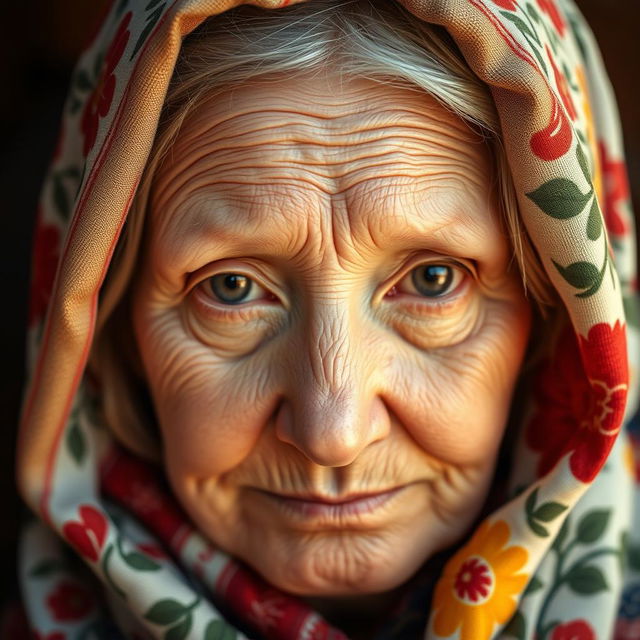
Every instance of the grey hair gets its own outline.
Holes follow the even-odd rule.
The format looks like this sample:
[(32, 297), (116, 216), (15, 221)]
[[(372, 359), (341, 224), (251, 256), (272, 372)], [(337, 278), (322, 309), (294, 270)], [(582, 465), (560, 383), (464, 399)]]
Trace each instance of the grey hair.
[(174, 82), (168, 96), (167, 107), (176, 104), (184, 105), (186, 114), (204, 95), (258, 79), (330, 73), (338, 73), (342, 78), (357, 77), (418, 90), (429, 93), (462, 118), (494, 133), (498, 131), (497, 117), (491, 97), (485, 87), (470, 70), (445, 32), (419, 20), (395, 2), (370, 0), (314, 0), (282, 10), (267, 11), (250, 6), (243, 6), (208, 21), (193, 33), (184, 44), (183, 53), (175, 71)]
[(510, 170), (502, 144), (498, 116), (489, 90), (472, 72), (450, 36), (443, 28), (422, 22), (397, 3), (386, 0), (311, 0), (285, 8), (270, 11), (246, 4), (209, 19), (185, 38), (168, 92), (154, 145), (103, 291), (91, 363), (92, 370), (102, 382), (105, 420), (123, 444), (146, 457), (158, 457), (159, 445), (130, 321), (128, 290), (140, 249), (149, 197), (155, 175), (186, 119), (205, 100), (237, 85), (329, 73), (345, 80), (355, 77), (427, 93), (466, 122), (486, 140), (495, 163), (495, 193), (526, 289), (541, 306), (558, 304), (537, 253), (522, 226)]

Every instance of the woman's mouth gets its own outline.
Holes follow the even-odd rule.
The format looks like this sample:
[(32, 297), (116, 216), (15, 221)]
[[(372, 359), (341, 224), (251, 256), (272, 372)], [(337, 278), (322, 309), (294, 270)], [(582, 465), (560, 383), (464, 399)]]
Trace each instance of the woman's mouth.
[(293, 519), (300, 523), (312, 524), (316, 527), (323, 525), (331, 527), (341, 527), (358, 524), (372, 524), (378, 514), (384, 512), (384, 508), (397, 496), (409, 486), (406, 485), (376, 492), (354, 493), (338, 497), (325, 496), (313, 494), (283, 494), (259, 489), (258, 492), (274, 503), (286, 517)]

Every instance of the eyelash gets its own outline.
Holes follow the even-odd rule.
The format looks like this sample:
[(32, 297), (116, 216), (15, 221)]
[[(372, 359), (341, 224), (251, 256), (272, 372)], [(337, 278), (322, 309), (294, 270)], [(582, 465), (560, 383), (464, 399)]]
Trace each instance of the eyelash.
[[(473, 275), (470, 268), (460, 262), (443, 260), (441, 261), (423, 262), (411, 265), (409, 269), (389, 287), (383, 296), (384, 299), (393, 299), (398, 296), (406, 309), (414, 311), (424, 311), (429, 308), (448, 306), (461, 290), (469, 276)], [(264, 311), (264, 304), (279, 302), (279, 297), (272, 293), (253, 276), (238, 270), (230, 270), (209, 275), (194, 286), (192, 291), (197, 302), (207, 314), (230, 320), (248, 320), (253, 318), (261, 306)], [(454, 271), (453, 280), (457, 279), (457, 283), (442, 295), (432, 296), (421, 295), (417, 290), (413, 292), (399, 291), (399, 286), (405, 281), (413, 278), (416, 269), (430, 266), (444, 266), (450, 268)], [(246, 302), (242, 301), (236, 304), (230, 303), (226, 304), (219, 300), (215, 300), (213, 292), (208, 293), (204, 290), (214, 277), (227, 274), (247, 277), (251, 282), (251, 287), (258, 287), (266, 294), (259, 298), (250, 300)], [(259, 308), (254, 302), (261, 302)], [(416, 289), (412, 281), (411, 285)]]
[(237, 304), (225, 304), (221, 301), (215, 299), (213, 292), (205, 291), (214, 277), (225, 274), (242, 276), (250, 280), (252, 289), (258, 287), (263, 290), (266, 295), (258, 300), (268, 303), (279, 299), (264, 286), (260, 284), (256, 276), (238, 269), (229, 269), (210, 274), (195, 284), (190, 291), (191, 296), (197, 306), (204, 314), (217, 320), (234, 322), (239, 321), (248, 321), (256, 318), (257, 312), (261, 311), (259, 315), (264, 314), (264, 306), (259, 307), (253, 304), (254, 299), (246, 303), (242, 302)]
[[(427, 304), (432, 306), (436, 304), (441, 305), (459, 291), (462, 286), (466, 281), (468, 276), (472, 275), (471, 270), (463, 264), (457, 262), (441, 261), (414, 263), (395, 283), (385, 294), (385, 298), (393, 298), (399, 295), (405, 295), (410, 296), (416, 300), (412, 301), (417, 305), (423, 305)], [(428, 267), (445, 267), (452, 270), (451, 281), (446, 291), (442, 294), (430, 296), (425, 294), (421, 294), (415, 282), (415, 275), (417, 270)], [(409, 292), (400, 290), (403, 282), (407, 282), (408, 288), (414, 290)]]

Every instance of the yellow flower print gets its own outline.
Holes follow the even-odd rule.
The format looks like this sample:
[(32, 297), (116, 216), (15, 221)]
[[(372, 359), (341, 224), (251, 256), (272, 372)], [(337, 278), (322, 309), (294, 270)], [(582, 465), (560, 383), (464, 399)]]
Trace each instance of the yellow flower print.
[(506, 522), (498, 521), (491, 524), (484, 522), (465, 546), (454, 555), (448, 563), (435, 590), (433, 628), (437, 635), (447, 637), (459, 630), (459, 640), (485, 640), (489, 638), (496, 623), (505, 624), (513, 614), (516, 606), (515, 595), (523, 590), (528, 580), (528, 574), (519, 572), (528, 560), (528, 552), (520, 546), (506, 546), (510, 536), (510, 529)]
[(591, 156), (593, 164), (593, 175), (592, 177), (594, 189), (599, 203), (603, 202), (602, 174), (594, 121), (591, 106), (591, 102), (585, 70), (580, 64), (575, 69), (575, 73), (580, 90), (581, 95), (583, 96), (582, 107), (586, 122), (586, 131), (588, 143), (591, 151)]
[(620, 435), (624, 438), (623, 461), (623, 465), (629, 476), (634, 480), (636, 476), (636, 464), (635, 457), (636, 457), (634, 444), (633, 440), (626, 432)]

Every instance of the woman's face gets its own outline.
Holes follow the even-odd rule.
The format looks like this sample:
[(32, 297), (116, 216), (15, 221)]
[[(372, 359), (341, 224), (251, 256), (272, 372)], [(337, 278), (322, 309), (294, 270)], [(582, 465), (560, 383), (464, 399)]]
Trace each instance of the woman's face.
[(237, 88), (202, 104), (186, 122), (154, 184), (144, 257), (134, 288), (134, 330), (162, 432), (166, 470), (177, 497), (201, 530), (223, 549), (246, 561), (277, 587), (303, 595), (332, 596), (382, 592), (401, 584), (435, 551), (454, 543), (466, 532), (485, 500), (529, 330), (530, 314), (497, 211), (490, 157), (480, 137), (424, 93), (367, 82), (300, 78)]

